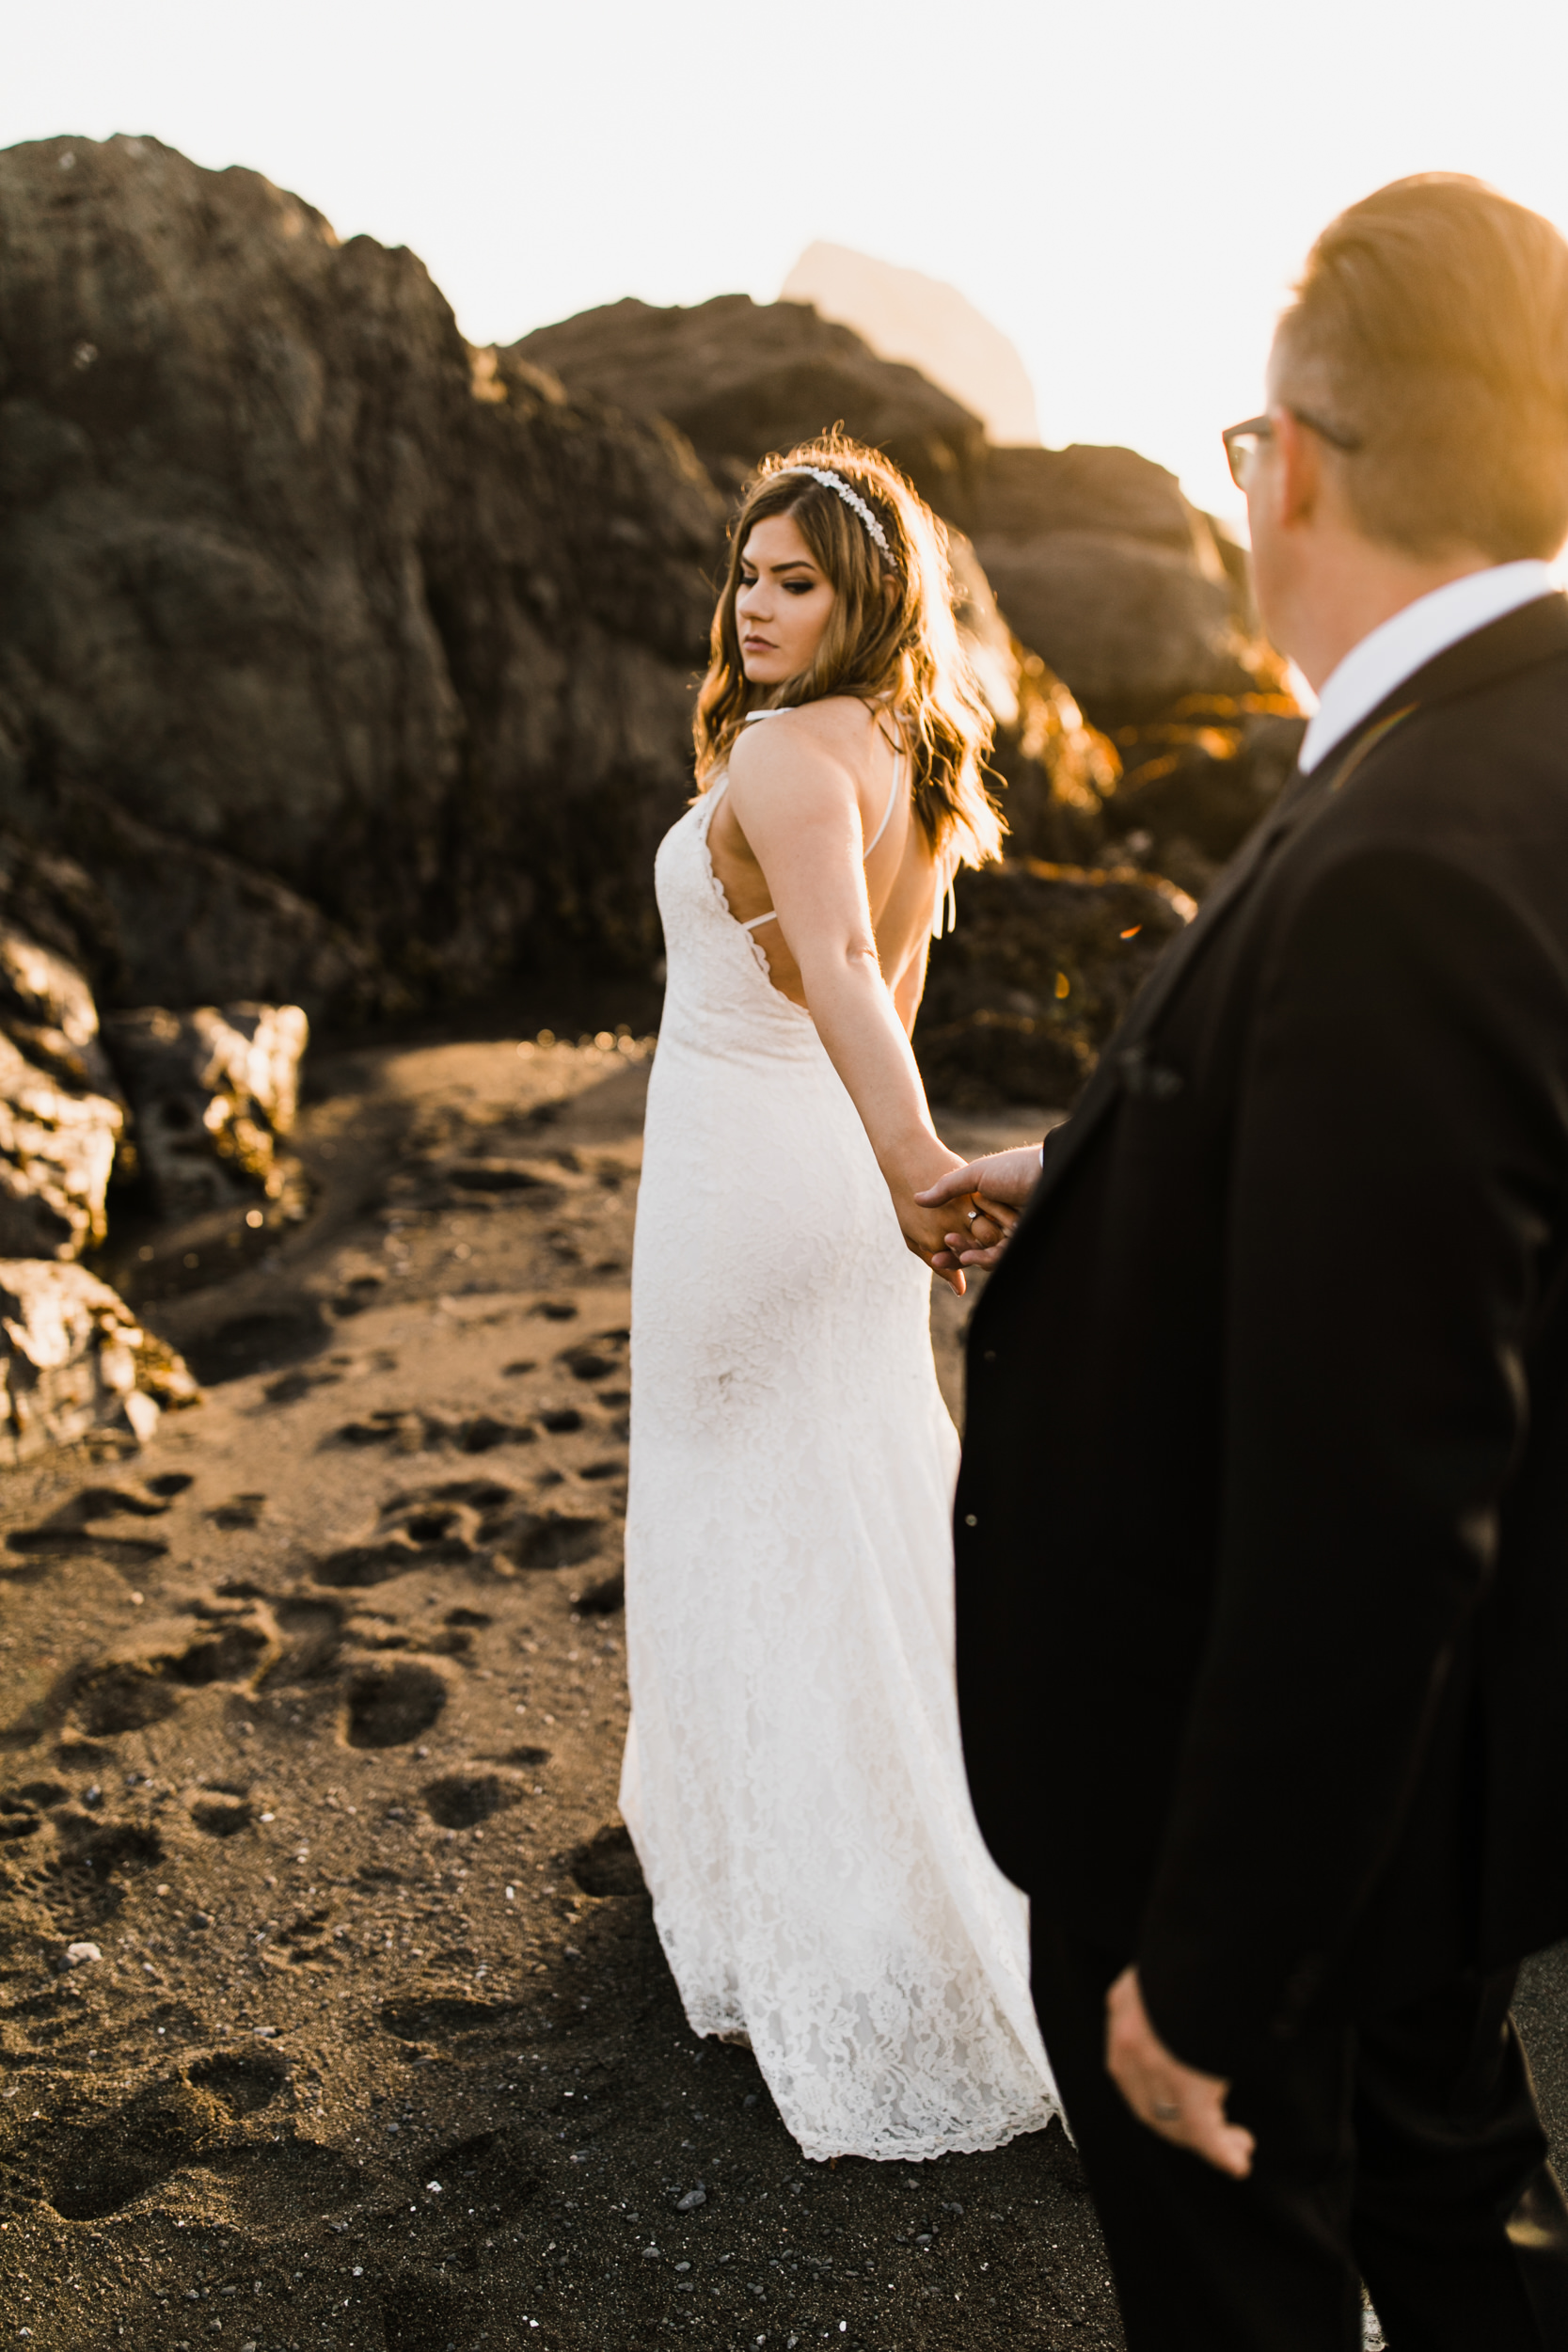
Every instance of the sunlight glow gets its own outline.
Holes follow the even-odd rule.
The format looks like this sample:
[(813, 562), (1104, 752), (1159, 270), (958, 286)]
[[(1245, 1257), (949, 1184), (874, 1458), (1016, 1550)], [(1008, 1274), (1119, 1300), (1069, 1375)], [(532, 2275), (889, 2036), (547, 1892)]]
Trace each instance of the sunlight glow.
[(1568, 83), (1568, 12), (1550, 0), (1495, 0), (1480, 42), (1473, 8), (1437, 0), (1419, 12), (1325, 0), (1307, 17), (1194, 1), (1178, 10), (1150, 0), (978, 0), (959, 16), (929, 0), (746, 17), (714, 0), (565, 9), (535, 0), (451, 0), (439, 11), (395, 0), (278, 0), (260, 16), (227, 0), (80, 0), (68, 12), (8, 5), (0, 144), (60, 133), (150, 132), (209, 166), (246, 163), (321, 207), (344, 237), (362, 230), (418, 250), (475, 342), (496, 341), (629, 292), (662, 304), (739, 290), (769, 301), (806, 246), (826, 239), (952, 284), (1013, 342), (1032, 377), (1044, 440), (1125, 441), (1175, 469), (1202, 505), (1235, 513), (1217, 430), (1256, 406), (1272, 321), (1314, 233), (1342, 205), (1389, 179), (1424, 167), (1470, 169), (1560, 220), (1568, 220), (1568, 149), (1560, 135), (1560, 92)]

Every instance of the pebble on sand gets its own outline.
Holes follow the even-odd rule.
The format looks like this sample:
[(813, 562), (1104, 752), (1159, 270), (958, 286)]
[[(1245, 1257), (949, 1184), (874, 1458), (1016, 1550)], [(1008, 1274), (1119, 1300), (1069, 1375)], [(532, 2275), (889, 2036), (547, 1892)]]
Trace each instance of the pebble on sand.
[(101, 1948), (98, 1945), (89, 1941), (71, 1942), (66, 1948), (65, 1957), (67, 1964), (71, 1967), (102, 1961), (103, 1955)]

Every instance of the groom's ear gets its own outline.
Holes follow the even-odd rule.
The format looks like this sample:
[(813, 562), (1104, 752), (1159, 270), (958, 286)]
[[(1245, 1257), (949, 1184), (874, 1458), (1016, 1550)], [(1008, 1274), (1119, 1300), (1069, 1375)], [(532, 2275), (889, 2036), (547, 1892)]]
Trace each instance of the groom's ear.
[(1291, 410), (1280, 406), (1272, 413), (1275, 462), (1264, 487), (1274, 505), (1273, 520), (1278, 529), (1288, 531), (1309, 525), (1320, 512), (1324, 486), (1322, 445), (1317, 436), (1300, 422)]

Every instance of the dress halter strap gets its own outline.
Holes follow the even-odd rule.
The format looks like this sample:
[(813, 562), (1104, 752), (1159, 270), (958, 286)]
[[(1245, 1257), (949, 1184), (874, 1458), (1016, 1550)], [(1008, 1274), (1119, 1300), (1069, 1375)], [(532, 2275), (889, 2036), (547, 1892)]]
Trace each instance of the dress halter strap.
[(905, 755), (901, 734), (899, 743), (895, 755), (893, 772), (889, 795), (881, 819), (863, 854), (863, 862), (868, 860), (885, 832), (894, 813), (898, 795)]
[[(898, 743), (895, 753), (893, 771), (888, 799), (880, 821), (863, 853), (863, 863), (867, 862), (886, 831), (897, 803), (906, 753), (901, 724)], [(739, 928), (751, 930), (777, 918), (773, 910), (743, 922)], [(743, 723), (748, 723), (780, 715), (779, 710), (769, 708), (748, 713)]]

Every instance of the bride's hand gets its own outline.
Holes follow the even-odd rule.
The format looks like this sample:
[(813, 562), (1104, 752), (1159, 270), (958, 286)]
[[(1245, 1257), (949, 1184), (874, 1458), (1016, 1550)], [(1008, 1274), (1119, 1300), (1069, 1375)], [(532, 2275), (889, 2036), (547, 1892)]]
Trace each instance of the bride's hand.
[(967, 1287), (965, 1275), (946, 1245), (942, 1229), (949, 1220), (950, 1214), (918, 1210), (911, 1202), (899, 1208), (899, 1220), (907, 1247), (959, 1296), (964, 1295)]
[(918, 1204), (942, 1209), (944, 1204), (967, 1202), (962, 1228), (952, 1226), (943, 1234), (944, 1248), (932, 1260), (936, 1271), (958, 1266), (991, 1267), (998, 1262), (1040, 1173), (1040, 1149), (1031, 1144), (956, 1166), (916, 1197)]
[[(966, 1284), (964, 1273), (946, 1245), (946, 1232), (954, 1214), (947, 1205), (925, 1206), (914, 1188), (917, 1179), (913, 1177), (889, 1184), (906, 1246), (960, 1296), (965, 1294)], [(940, 1183), (927, 1185), (927, 1192), (942, 1190), (945, 1175)], [(954, 1159), (949, 1166), (956, 1168), (959, 1164)]]

